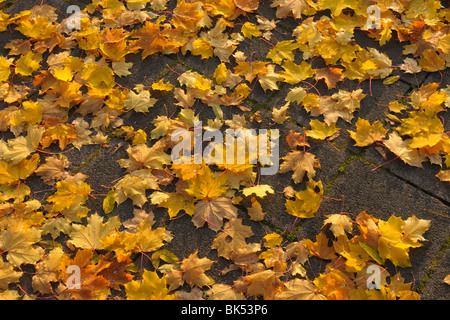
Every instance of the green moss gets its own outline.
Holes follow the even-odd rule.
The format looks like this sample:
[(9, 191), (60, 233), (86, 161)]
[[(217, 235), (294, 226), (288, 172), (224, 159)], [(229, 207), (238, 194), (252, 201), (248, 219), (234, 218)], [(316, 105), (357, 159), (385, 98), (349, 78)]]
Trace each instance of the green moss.
[(446, 240), (434, 259), (433, 260), (430, 265), (427, 269), (426, 274), (420, 282), (417, 287), (416, 291), (420, 294), (421, 294), (424, 288), (431, 276), (434, 272), (443, 255), (448, 248), (450, 244), (450, 235)]

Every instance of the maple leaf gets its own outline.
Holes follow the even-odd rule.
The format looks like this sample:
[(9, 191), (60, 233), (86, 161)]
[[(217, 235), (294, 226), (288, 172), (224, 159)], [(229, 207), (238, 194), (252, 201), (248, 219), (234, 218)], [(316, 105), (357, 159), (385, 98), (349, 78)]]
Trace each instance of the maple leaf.
[[(175, 88), (174, 91), (174, 96), (177, 101), (179, 101), (175, 104), (180, 106), (183, 108), (189, 108), (193, 106), (195, 102), (195, 100), (192, 94), (188, 93), (186, 93), (183, 89), (179, 88)], [(186, 91), (189, 92), (189, 90)]]
[(52, 286), (50, 282), (58, 282), (60, 278), (60, 274), (62, 270), (61, 265), (64, 253), (61, 248), (55, 248), (42, 258), (40, 262), (36, 264), (36, 272), (32, 279), (32, 285), (34, 290), (38, 291), (42, 294), (48, 294), (53, 292)]
[[(160, 227), (153, 230), (152, 227), (152, 223), (149, 222), (147, 218), (139, 224), (135, 234), (129, 237), (132, 241), (129, 242), (134, 243), (134, 250), (141, 252), (150, 252), (155, 251), (161, 248), (164, 244), (164, 242), (170, 242), (173, 238), (172, 234), (163, 227)], [(126, 245), (129, 246), (129, 244)]]
[(2, 56), (0, 56), (0, 83), (5, 82), (7, 81), (11, 73), (10, 67), (12, 63), (4, 57)]
[(268, 268), (273, 268), (274, 271), (278, 272), (282, 272), (286, 271), (287, 265), (286, 260), (285, 253), (283, 249), (279, 247), (274, 247), (268, 249), (260, 254), (258, 257), (264, 261), (264, 265)]
[(115, 74), (120, 77), (124, 77), (129, 75), (132, 73), (128, 70), (133, 66), (133, 63), (129, 62), (117, 61), (113, 61), (112, 64), (112, 69)]
[(128, 198), (132, 200), (133, 204), (141, 208), (148, 200), (145, 194), (147, 189), (159, 190), (158, 182), (157, 178), (151, 173), (151, 170), (145, 169), (141, 169), (132, 172), (128, 174), (114, 185), (115, 193), (115, 197), (117, 205), (119, 205), (124, 202)]
[(182, 209), (187, 213), (192, 216), (195, 210), (195, 204), (188, 200), (182, 195), (178, 193), (172, 193), (172, 194), (160, 192), (155, 192), (150, 196), (152, 204), (158, 205), (159, 207), (163, 207), (168, 209), (168, 213), (170, 218), (174, 218)]
[(336, 269), (330, 268), (326, 274), (320, 274), (315, 280), (314, 278), (313, 284), (318, 288), (320, 293), (328, 299), (331, 300), (348, 300), (350, 297), (350, 291), (352, 282), (348, 276), (343, 272)]
[(224, 227), (222, 232), (218, 233), (212, 243), (211, 248), (217, 250), (218, 255), (223, 257), (227, 259), (231, 259), (233, 253), (244, 245), (246, 244), (245, 239), (254, 235), (250, 227), (242, 224), (242, 219), (232, 218), (225, 223)]
[(125, 107), (127, 110), (131, 110), (131, 109), (137, 112), (148, 112), (149, 107), (153, 107), (157, 100), (153, 98), (151, 98), (150, 93), (148, 90), (143, 90), (138, 93), (133, 92), (135, 91), (130, 91), (128, 94), (127, 99), (125, 102)]
[(279, 124), (283, 124), (289, 117), (287, 115), (287, 111), (289, 108), (290, 102), (287, 102), (286, 104), (278, 109), (275, 107), (273, 107), (272, 112), (272, 119), (275, 123)]
[(69, 123), (62, 123), (60, 119), (48, 119), (45, 123), (45, 132), (40, 142), (43, 148), (46, 148), (52, 144), (53, 142), (58, 141), (58, 144), (61, 150), (64, 150), (67, 146), (67, 145), (78, 137), (77, 131), (74, 125)]
[(33, 72), (37, 71), (40, 67), (40, 63), (42, 59), (42, 53), (34, 53), (31, 51), (21, 56), (15, 63), (16, 67), (15, 72), (23, 76), (31, 76)]
[(272, 195), (274, 192), (273, 188), (269, 185), (256, 185), (258, 186), (248, 187), (243, 189), (243, 194), (246, 196), (250, 196), (248, 195), (254, 194), (258, 197), (261, 198), (263, 198), (268, 195), (267, 194), (271, 193)]
[(213, 284), (210, 289), (205, 292), (205, 293), (209, 300), (245, 300), (245, 299), (244, 295), (240, 293), (235, 291), (232, 286), (225, 284)]
[(293, 41), (295, 40), (284, 40), (286, 41), (281, 41), (276, 44), (268, 53), (266, 56), (267, 59), (271, 59), (274, 63), (279, 64), (284, 60), (293, 61), (294, 59), (294, 55), (293, 51), (298, 48), (298, 45)]
[(296, 150), (296, 147), (307, 148), (305, 147), (310, 147), (309, 143), (307, 142), (305, 134), (300, 132), (296, 132), (292, 130), (290, 130), (286, 138), (286, 142), (287, 142), (290, 149), (292, 150)]
[(426, 49), (423, 53), (423, 58), (419, 59), (418, 60), (420, 67), (425, 71), (431, 72), (435, 72), (440, 70), (444, 70), (446, 66), (445, 61), (445, 60), (440, 57), (434, 50), (430, 49)]
[(356, 132), (348, 130), (352, 139), (356, 141), (355, 146), (362, 147), (367, 146), (377, 141), (383, 140), (388, 130), (384, 128), (382, 124), (378, 120), (371, 124), (370, 125), (369, 121), (361, 118), (360, 117), (356, 123)]
[(106, 260), (107, 256), (103, 256), (98, 262), (90, 264), (94, 254), (94, 251), (90, 249), (79, 249), (73, 259), (71, 259), (66, 255), (63, 256), (62, 269), (62, 276), (63, 283), (68, 283), (68, 278), (72, 272), (68, 272), (68, 267), (74, 265), (80, 267), (80, 288), (66, 288), (72, 298), (81, 300), (100, 299), (106, 299), (110, 291), (109, 285), (109, 281), (99, 274), (103, 270), (107, 268), (111, 265), (111, 262)]
[(316, 80), (324, 79), (325, 82), (329, 90), (330, 89), (335, 88), (337, 83), (338, 82), (343, 81), (345, 77), (342, 73), (343, 70), (339, 68), (328, 67), (326, 68), (317, 69), (314, 76)]
[(31, 125), (28, 130), (31, 128), (37, 128), (33, 125), (36, 125), (42, 121), (42, 106), (40, 103), (36, 103), (32, 101), (23, 101), (22, 104), (23, 109), (18, 112), (14, 113), (11, 119), (11, 125), (18, 126), (24, 122)]
[[(0, 290), (4, 290), (8, 289), (9, 284), (13, 283), (18, 282), (21, 277), (22, 277), (23, 273), (18, 271), (14, 270), (13, 266), (8, 262), (4, 262), (2, 259), (0, 262)], [(4, 292), (2, 292), (3, 296)]]
[(286, 156), (282, 158), (284, 160), (280, 167), (279, 172), (284, 173), (291, 171), (293, 171), (292, 179), (296, 184), (302, 182), (305, 175), (310, 179), (314, 178), (316, 173), (315, 168), (320, 167), (319, 161), (314, 154), (307, 152), (297, 150), (289, 152)]
[(275, 297), (276, 300), (326, 300), (325, 296), (319, 293), (319, 290), (314, 284), (307, 280), (294, 278), (296, 279), (290, 280), (284, 284), (285, 288), (281, 292), (276, 294)]
[(156, 273), (145, 269), (142, 275), (142, 279), (139, 281), (134, 280), (124, 285), (126, 294), (129, 299), (134, 300), (173, 300), (176, 296), (172, 294), (169, 294), (169, 290), (167, 288), (166, 280), (164, 276), (160, 278)]
[(331, 140), (338, 135), (340, 129), (336, 128), (336, 124), (334, 123), (330, 125), (315, 119), (312, 119), (310, 122), (311, 129), (309, 130), (305, 130), (305, 135), (314, 139), (321, 140), (322, 140), (326, 139)]
[(277, 292), (279, 288), (283, 285), (277, 274), (273, 270), (270, 269), (254, 273), (245, 277), (244, 281), (247, 285), (246, 291), (247, 295), (252, 296), (263, 296), (263, 299), (273, 299)]
[(284, 82), (291, 84), (295, 84), (308, 78), (314, 75), (315, 71), (312, 68), (310, 64), (305, 61), (303, 61), (298, 65), (291, 61), (285, 60), (282, 66), (284, 70), (279, 73), (282, 78)]
[(231, 219), (237, 217), (237, 209), (229, 198), (223, 197), (218, 197), (211, 200), (208, 199), (199, 201), (195, 205), (195, 209), (192, 220), (194, 224), (197, 228), (202, 227), (207, 221), (208, 227), (214, 231), (219, 231), (222, 227), (224, 218)]
[(309, 180), (306, 185), (306, 189), (298, 191), (294, 193), (295, 200), (286, 200), (285, 207), (286, 205), (286, 212), (294, 216), (302, 218), (309, 218), (313, 217), (315, 212), (318, 210), (322, 199), (323, 191), (323, 186), (321, 181), (316, 182), (312, 180)]
[(378, 252), (383, 260), (389, 259), (394, 265), (404, 267), (411, 266), (409, 255), (409, 248), (422, 246), (423, 245), (416, 240), (423, 240), (422, 234), (428, 229), (429, 221), (418, 219), (415, 217), (410, 217), (407, 221), (407, 223), (400, 218), (393, 215), (386, 221), (379, 221), (378, 228), (380, 235), (378, 242)]
[(33, 245), (41, 240), (41, 230), (32, 227), (26, 228), (18, 222), (17, 224), (12, 225), (6, 230), (0, 231), (0, 248), (3, 252), (7, 252), (6, 258), (14, 267), (18, 267), (23, 264), (34, 264), (41, 259), (45, 251), (40, 247)]
[(262, 34), (258, 27), (252, 23), (250, 22), (245, 22), (241, 29), (241, 31), (246, 38), (251, 39), (253, 38), (251, 37), (258, 37), (262, 35)]
[(302, 14), (309, 15), (315, 13), (315, 8), (316, 6), (314, 2), (306, 0), (276, 0), (272, 2), (271, 7), (277, 7), (276, 16), (278, 18), (284, 18), (291, 14), (295, 19), (301, 19)]
[(132, 147), (131, 146), (126, 149), (129, 159), (119, 159), (118, 162), (121, 167), (127, 169), (127, 172), (131, 172), (135, 171), (139, 169), (163, 169), (164, 165), (170, 164), (170, 156), (161, 150), (160, 146), (156, 144), (154, 146), (150, 147), (144, 144), (139, 144), (139, 145)]
[(403, 64), (400, 65), (400, 69), (406, 73), (410, 73), (413, 74), (418, 73), (422, 71), (422, 68), (418, 65), (417, 61), (409, 57), (407, 57), (406, 59), (405, 57)]
[(239, 75), (244, 76), (246, 81), (252, 82), (255, 78), (257, 76), (265, 76), (268, 72), (268, 68), (267, 66), (268, 62), (258, 61), (253, 61), (249, 62), (245, 61), (237, 61), (237, 66), (234, 68), (235, 74)]
[(49, 21), (47, 17), (36, 17), (33, 19), (21, 20), (16, 29), (29, 38), (33, 38), (37, 40), (44, 40), (50, 38), (56, 30), (56, 25), (54, 25)]
[(89, 89), (88, 94), (92, 97), (99, 98), (103, 98), (112, 92), (113, 88), (116, 84), (113, 70), (106, 66), (102, 66), (95, 64), (86, 64), (82, 73), (82, 79), (87, 81), (86, 85)]
[(103, 223), (103, 217), (101, 217), (95, 213), (87, 218), (88, 222), (87, 227), (79, 224), (72, 224), (72, 230), (69, 235), (70, 239), (68, 242), (79, 248), (89, 248), (94, 250), (99, 249), (105, 249), (101, 241), (101, 240), (111, 234), (117, 229), (119, 228), (120, 224), (119, 218), (116, 216), (111, 218), (105, 223)]
[(189, 188), (185, 189), (186, 193), (200, 200), (205, 199), (213, 199), (224, 195), (228, 188), (226, 185), (228, 179), (227, 175), (223, 174), (217, 175), (207, 166), (203, 165), (200, 172), (196, 174), (194, 178), (188, 181)]
[(441, 181), (445, 181), (450, 182), (450, 170), (441, 170), (437, 175), (436, 173), (436, 178), (437, 176), (440, 180)]
[(327, 216), (326, 215), (327, 219), (324, 221), (324, 225), (329, 224), (327, 223), (331, 224), (330, 229), (333, 233), (335, 237), (338, 237), (342, 235), (345, 235), (345, 232), (351, 233), (353, 228), (351, 221), (351, 220), (347, 215), (341, 214), (332, 214)]
[(305, 248), (309, 250), (310, 254), (311, 254), (325, 260), (330, 260), (336, 258), (335, 250), (334, 247), (329, 247), (328, 244), (328, 240), (324, 233), (320, 232), (316, 237), (316, 242), (313, 242), (309, 239), (303, 239), (305, 247)]
[(295, 102), (300, 105), (307, 93), (306, 90), (301, 87), (295, 87), (297, 88), (292, 88), (286, 96), (285, 101), (294, 102)]
[(360, 81), (371, 78), (384, 78), (390, 75), (392, 71), (391, 66), (392, 62), (386, 54), (380, 52), (373, 48), (369, 48), (369, 50), (363, 50), (359, 51), (356, 55), (356, 59), (352, 61), (343, 61), (342, 64), (345, 68), (344, 75), (351, 80), (360, 80)]
[(142, 54), (142, 61), (148, 56), (153, 54), (157, 52), (163, 52), (169, 48), (175, 50), (174, 46), (169, 45), (169, 41), (161, 31), (161, 25), (146, 21), (143, 27), (139, 29), (133, 31), (130, 35), (131, 38), (136, 38), (138, 39), (130, 42), (130, 50), (143, 49)]
[(45, 159), (45, 163), (40, 166), (34, 172), (41, 177), (44, 181), (44, 183), (52, 185), (62, 178), (68, 175), (68, 173), (65, 169), (71, 164), (67, 157), (63, 155), (57, 156), (50, 156)]
[(8, 162), (0, 161), (0, 185), (12, 185), (16, 183), (20, 180), (24, 180), (33, 173), (36, 169), (39, 162), (39, 155), (35, 153), (28, 159), (24, 159), (16, 164), (11, 163), (13, 162)]
[(420, 155), (417, 150), (410, 147), (409, 146), (410, 139), (403, 140), (396, 130), (389, 134), (388, 139), (383, 141), (383, 144), (391, 151), (406, 163), (410, 165), (422, 168), (422, 163), (424, 160)]
[(171, 91), (174, 87), (170, 82), (164, 83), (163, 79), (161, 79), (157, 82), (154, 82), (151, 86), (151, 87), (153, 90), (164, 91)]
[(205, 271), (209, 270), (213, 263), (209, 258), (203, 258), (199, 259), (197, 253), (197, 249), (195, 252), (181, 262), (180, 268), (183, 273), (182, 279), (192, 287), (194, 286), (202, 287), (207, 285), (211, 285), (215, 282), (213, 279), (205, 274)]
[(405, 235), (405, 240), (408, 239), (412, 241), (425, 241), (427, 240), (423, 237), (423, 233), (428, 230), (431, 220), (419, 219), (413, 215), (413, 216), (410, 217), (406, 219), (404, 225), (402, 226), (402, 230)]
[(56, 213), (62, 213), (66, 215), (77, 217), (82, 217), (86, 216), (88, 209), (82, 206), (87, 200), (91, 190), (90, 186), (86, 183), (81, 181), (78, 182), (74, 181), (62, 181), (64, 180), (56, 182), (56, 192), (52, 195), (47, 198), (47, 200), (51, 205), (51, 212)]
[(187, 3), (183, 0), (178, 3), (176, 7), (173, 11), (172, 19), (172, 23), (175, 28), (183, 30), (190, 32), (196, 31), (202, 27), (210, 25), (210, 20), (208, 16), (203, 9), (201, 2)]
[(247, 208), (247, 212), (250, 217), (251, 220), (256, 221), (261, 221), (263, 220), (266, 213), (262, 211), (264, 210), (263, 209), (261, 205), (257, 200), (252, 198), (251, 201), (252, 203), (250, 208)]
[(107, 58), (115, 61), (119, 61), (123, 58), (129, 53), (128, 48), (128, 44), (127, 39), (129, 35), (123, 28), (115, 29), (106, 28), (98, 35), (101, 41), (99, 47), (102, 54)]
[(7, 142), (0, 140), (0, 149), (1, 153), (0, 156), (4, 161), (10, 162), (14, 165), (17, 164), (26, 158), (32, 153), (35, 152), (40, 142), (45, 130), (44, 128), (39, 128), (33, 125), (28, 128), (28, 134), (26, 137), (22, 136), (12, 139)]

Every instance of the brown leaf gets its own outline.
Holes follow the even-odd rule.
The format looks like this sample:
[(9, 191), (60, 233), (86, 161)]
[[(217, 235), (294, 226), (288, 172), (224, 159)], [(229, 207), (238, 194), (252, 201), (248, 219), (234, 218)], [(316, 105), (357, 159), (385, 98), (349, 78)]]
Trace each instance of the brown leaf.
[(281, 164), (279, 172), (284, 173), (291, 171), (293, 171), (292, 179), (293, 179), (295, 183), (301, 183), (306, 173), (308, 179), (313, 179), (316, 173), (315, 168), (320, 166), (319, 160), (312, 153), (300, 151), (292, 151), (282, 158), (285, 161)]
[(338, 81), (343, 81), (345, 77), (342, 73), (342, 69), (338, 68), (328, 67), (325, 68), (317, 69), (315, 73), (315, 79), (317, 80), (324, 79), (325, 82), (329, 90), (330, 89), (335, 88)]
[(198, 228), (203, 226), (206, 221), (210, 229), (217, 231), (221, 229), (223, 225), (223, 218), (231, 219), (237, 217), (237, 209), (232, 203), (231, 199), (224, 197), (220, 197), (210, 200), (208, 199), (197, 202), (195, 206), (196, 208), (192, 220), (195, 226)]
[(203, 273), (208, 270), (214, 262), (207, 258), (203, 258), (199, 259), (197, 254), (197, 250), (187, 258), (184, 259), (181, 264), (181, 269), (183, 272), (182, 279), (188, 283), (192, 287), (195, 285), (199, 287), (214, 284), (214, 280), (210, 277)]

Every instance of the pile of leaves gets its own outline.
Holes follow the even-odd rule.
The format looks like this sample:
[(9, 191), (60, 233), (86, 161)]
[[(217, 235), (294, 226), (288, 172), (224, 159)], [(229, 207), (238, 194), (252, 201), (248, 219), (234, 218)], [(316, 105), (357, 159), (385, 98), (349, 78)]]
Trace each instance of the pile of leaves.
[[(396, 267), (411, 267), (409, 251), (422, 245), (431, 221), (412, 216), (404, 220), (393, 214), (386, 222), (365, 212), (353, 215), (342, 213), (327, 215), (324, 224), (328, 232), (323, 231), (314, 239), (287, 241), (277, 233), (267, 234), (262, 242), (248, 242), (254, 231), (238, 215), (237, 205), (244, 199), (250, 199), (252, 205), (246, 209), (250, 220), (263, 221), (266, 213), (260, 202), (274, 193), (273, 186), (258, 184), (258, 167), (268, 164), (176, 164), (171, 161), (171, 151), (177, 143), (172, 134), (178, 129), (192, 130), (198, 117), (193, 106), (200, 102), (211, 108), (216, 116), (204, 124), (204, 129), (245, 128), (249, 121), (259, 121), (243, 104), (257, 85), (265, 91), (278, 91), (282, 84), (291, 85), (283, 106), (272, 110), (272, 122), (282, 124), (289, 119), (288, 112), (302, 107), (310, 116), (309, 126), (286, 136), (290, 151), (282, 157), (279, 173), (292, 172), (292, 185), (284, 189), (286, 213), (302, 219), (314, 218), (323, 198), (323, 184), (315, 177), (321, 161), (308, 149), (308, 141), (331, 140), (340, 133), (339, 122), (351, 122), (367, 94), (361, 89), (321, 95), (308, 80), (323, 81), (330, 90), (346, 79), (362, 82), (383, 79), (386, 86), (401, 78), (393, 73), (443, 72), (450, 64), (450, 11), (435, 0), (360, 1), (296, 0), (276, 0), (269, 3), (277, 18), (271, 20), (256, 13), (261, 3), (255, 0), (168, 1), (164, 0), (94, 0), (80, 12), (80, 29), (69, 28), (70, 18), (60, 19), (55, 8), (42, 4), (16, 14), (0, 11), (0, 32), (19, 32), (21, 36), (8, 42), (5, 47), (10, 53), (0, 57), (0, 130), (9, 138), (0, 142), (0, 298), (5, 299), (198, 299), (418, 299), (419, 295), (400, 275), (383, 272), (379, 290), (367, 289), (368, 267), (378, 264), (383, 271), (388, 260)], [(408, 98), (390, 102), (386, 124), (357, 118), (355, 131), (348, 131), (358, 147), (374, 145), (384, 152), (391, 152), (408, 165), (420, 167), (424, 161), (450, 168), (450, 141), (440, 115), (449, 107), (450, 89), (431, 83), (414, 90)], [(124, 139), (128, 157), (118, 161), (124, 173), (103, 196), (103, 212), (92, 212), (85, 203), (94, 193), (82, 172), (69, 172), (70, 161), (64, 151), (89, 145), (107, 145), (112, 137)], [(165, 209), (171, 219), (187, 213), (197, 228), (209, 228), (217, 233), (210, 248), (230, 264), (221, 273), (240, 270), (242, 274), (231, 284), (219, 283), (207, 273), (216, 262), (195, 252), (186, 257), (178, 257), (164, 247), (175, 236), (163, 226), (156, 227), (153, 213), (142, 209), (145, 203)], [(118, 79), (129, 76), (133, 64), (126, 57), (139, 52), (144, 60), (155, 55), (195, 55), (216, 66), (212, 79), (193, 70), (178, 75), (177, 83), (158, 81), (148, 85), (137, 83), (132, 89), (118, 85)], [(291, 33), (292, 39), (273, 43), (264, 60), (255, 60), (239, 49), (246, 43), (261, 39), (270, 42), (282, 19), (298, 21), (298, 25)], [(404, 43), (404, 63), (396, 67), (386, 54), (375, 49), (359, 47), (354, 38), (355, 30), (363, 32), (382, 46), (394, 40)], [(160, 94), (175, 97), (179, 111), (173, 117), (151, 114)], [(122, 116), (129, 112), (150, 115), (153, 127), (150, 132), (123, 125)], [(34, 198), (26, 180), (35, 175), (51, 188), (51, 195), (41, 201)], [(325, 271), (311, 277), (304, 268), (314, 256), (327, 262)], [(122, 221), (113, 209), (130, 199), (134, 207), (134, 218)], [(378, 28), (367, 26), (369, 4), (378, 5), (381, 19)], [(81, 268), (80, 288), (67, 287), (73, 265)], [(245, 113), (224, 121), (222, 109), (225, 105), (235, 107)], [(32, 272), (32, 293), (20, 286), (21, 279)], [(322, 58), (327, 67), (312, 69), (311, 61)], [(444, 168), (437, 176), (444, 181), (450, 181), (450, 170)], [(141, 259), (150, 259), (151, 267), (142, 269)], [(163, 191), (168, 184), (177, 186), (174, 192)]]

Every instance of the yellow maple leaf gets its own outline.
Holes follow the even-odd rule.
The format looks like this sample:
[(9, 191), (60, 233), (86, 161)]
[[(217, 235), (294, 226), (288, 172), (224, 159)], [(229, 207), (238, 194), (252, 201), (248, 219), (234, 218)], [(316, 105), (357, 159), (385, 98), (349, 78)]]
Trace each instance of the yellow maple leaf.
[(314, 139), (321, 140), (323, 140), (329, 138), (328, 140), (332, 140), (332, 138), (336, 136), (340, 129), (336, 127), (336, 123), (332, 123), (331, 126), (324, 122), (322, 122), (316, 119), (312, 119), (310, 122), (311, 129), (309, 130), (305, 130), (305, 135)]
[(383, 140), (388, 130), (384, 128), (382, 124), (377, 120), (372, 124), (367, 120), (359, 118), (356, 124), (356, 131), (352, 131), (348, 130), (352, 139), (356, 141), (355, 146), (363, 147), (368, 146), (377, 141)]
[(31, 51), (29, 51), (29, 52), (21, 56), (15, 63), (16, 67), (15, 72), (21, 75), (26, 76), (31, 76), (33, 72), (38, 70), (40, 67), (40, 63), (42, 59), (42, 53), (35, 53)]
[(345, 235), (346, 232), (351, 233), (352, 231), (353, 226), (351, 222), (351, 220), (347, 215), (343, 214), (332, 214), (330, 215), (326, 215), (327, 219), (324, 221), (324, 225), (329, 224), (331, 224), (330, 229), (333, 233), (335, 237), (339, 237), (340, 236)]
[(153, 90), (164, 91), (171, 91), (174, 87), (170, 82), (164, 83), (163, 79), (161, 79), (157, 82), (154, 82), (151, 86), (151, 87)]
[(116, 84), (113, 70), (106, 66), (101, 66), (97, 64), (89, 64), (85, 66), (82, 75), (82, 79), (87, 81), (86, 85), (89, 89), (88, 94), (93, 97), (99, 98), (103, 98), (107, 96), (111, 92), (113, 88)]
[(72, 229), (69, 235), (71, 239), (67, 241), (77, 247), (82, 248), (86, 248), (94, 250), (101, 249), (105, 249), (101, 241), (101, 240), (114, 232), (121, 226), (118, 216), (115, 216), (108, 219), (107, 222), (103, 223), (103, 217), (101, 217), (96, 213), (87, 218), (88, 224), (85, 226), (78, 224), (72, 224)]
[(409, 255), (409, 249), (422, 246), (422, 243), (418, 242), (420, 240), (425, 240), (422, 235), (429, 228), (429, 221), (427, 220), (418, 219), (414, 216), (411, 217), (404, 221), (400, 218), (393, 215), (386, 221), (379, 220), (378, 225), (378, 231), (380, 235), (378, 242), (378, 252), (383, 261), (389, 259), (395, 266), (406, 267), (411, 266)]
[(213, 261), (205, 257), (200, 259), (198, 257), (197, 250), (192, 254), (186, 258), (182, 261), (180, 267), (183, 273), (182, 278), (187, 283), (192, 287), (195, 285), (201, 287), (208, 285), (212, 285), (215, 281), (210, 277), (203, 273), (211, 268)]
[(2, 56), (0, 56), (0, 83), (3, 82), (7, 81), (11, 73), (10, 66), (11, 66), (11, 62), (9, 60)]
[(313, 284), (319, 288), (320, 294), (324, 295), (327, 299), (332, 300), (348, 300), (350, 297), (350, 290), (352, 286), (352, 280), (343, 272), (337, 269), (329, 268), (327, 273), (321, 274), (315, 279), (314, 278)]
[(0, 185), (12, 185), (16, 183), (20, 180), (24, 180), (33, 173), (36, 169), (39, 162), (39, 155), (36, 153), (31, 156), (31, 159), (24, 159), (17, 163), (0, 161)]
[(262, 35), (262, 34), (259, 28), (254, 24), (250, 22), (245, 22), (241, 29), (241, 31), (246, 38), (251, 39), (253, 38), (251, 37), (258, 37)]
[(266, 242), (265, 243), (265, 247), (270, 248), (272, 248), (280, 245), (283, 239), (279, 234), (275, 233), (269, 233), (271, 234), (267, 234), (263, 237)]
[(6, 259), (14, 266), (17, 267), (24, 263), (29, 264), (34, 264), (41, 259), (44, 253), (44, 249), (33, 245), (41, 240), (41, 230), (33, 227), (25, 228), (21, 223), (17, 223), (8, 227), (8, 229), (0, 232), (0, 250), (7, 253)]
[(169, 290), (168, 290), (165, 276), (159, 277), (156, 272), (153, 272), (148, 270), (144, 270), (141, 281), (134, 280), (124, 285), (126, 294), (129, 299), (134, 300), (173, 300), (176, 296), (172, 294), (169, 294)]
[(279, 64), (284, 60), (294, 61), (294, 55), (293, 51), (298, 48), (298, 45), (293, 41), (295, 40), (284, 40), (286, 41), (281, 41), (276, 44), (268, 53), (266, 56), (267, 59), (271, 59), (274, 63)]
[(83, 217), (87, 215), (88, 208), (81, 207), (87, 200), (91, 190), (90, 186), (86, 182), (65, 181), (61, 180), (56, 183), (56, 187), (57, 191), (52, 195), (47, 198), (47, 201), (52, 204), (50, 211), (56, 213), (75, 214), (79, 217)]
[(222, 196), (229, 189), (226, 185), (228, 179), (227, 175), (223, 174), (218, 175), (213, 172), (207, 165), (203, 165), (201, 169), (201, 173), (197, 175), (192, 179), (188, 181), (189, 188), (185, 189), (185, 192), (199, 200), (206, 199), (213, 199)]
[(77, 132), (73, 124), (67, 123), (68, 124), (62, 123), (58, 123), (59, 121), (57, 120), (54, 122), (51, 120), (45, 123), (46, 130), (41, 140), (41, 144), (43, 148), (47, 148), (51, 144), (56, 141), (58, 141), (59, 147), (63, 151), (69, 143), (77, 138)]
[(278, 74), (283, 78), (283, 81), (291, 84), (295, 84), (308, 78), (313, 76), (315, 71), (312, 69), (311, 64), (307, 63), (306, 61), (302, 61), (299, 66), (292, 61), (286, 60), (282, 66), (284, 70)]
[(443, 59), (437, 54), (435, 50), (429, 49), (427, 49), (423, 51), (423, 58), (419, 59), (418, 60), (419, 64), (425, 72), (426, 71), (431, 72), (435, 72), (446, 69), (446, 64), (444, 59)]
[(321, 181), (316, 182), (310, 179), (306, 184), (306, 189), (298, 191), (294, 193), (295, 200), (286, 200), (285, 206), (286, 208), (286, 212), (294, 216), (301, 218), (312, 218), (319, 208), (322, 200), (323, 192), (323, 186)]
[(56, 25), (52, 24), (46, 17), (37, 17), (33, 19), (24, 19), (19, 22), (16, 29), (29, 38), (33, 38), (37, 40), (44, 40), (49, 38), (53, 36), (56, 31)]
[(242, 191), (245, 196), (249, 196), (253, 194), (260, 198), (264, 198), (268, 193), (273, 194), (274, 192), (273, 188), (269, 185), (256, 185), (258, 186), (248, 187), (244, 188), (243, 191)]
[[(14, 270), (14, 269), (13, 265), (8, 262), (4, 262), (1, 259), (0, 264), (0, 288), (1, 290), (7, 290), (9, 286), (9, 284), (18, 282), (21, 277), (22, 277), (23, 273), (24, 272)], [(2, 291), (2, 296), (5, 292), (6, 291)]]
[(218, 65), (214, 72), (214, 77), (216, 81), (216, 83), (220, 85), (221, 84), (227, 79), (227, 71), (228, 71), (226, 66), (225, 63), (222, 63)]
[(279, 172), (281, 173), (285, 173), (290, 171), (294, 171), (292, 178), (295, 183), (301, 183), (306, 173), (308, 179), (313, 179), (316, 173), (315, 168), (320, 167), (319, 161), (314, 154), (307, 152), (298, 150), (289, 152), (286, 156), (282, 158), (284, 160), (280, 167)]
[(192, 44), (193, 47), (192, 52), (193, 55), (200, 55), (202, 59), (207, 59), (213, 56), (213, 48), (209, 41), (206, 41), (208, 40), (201, 38), (197, 38), (199, 39), (194, 40)]

